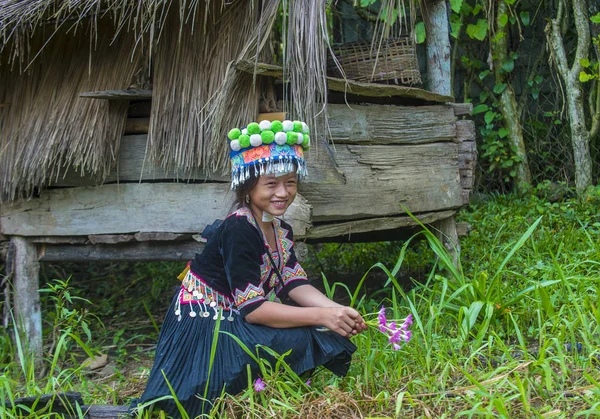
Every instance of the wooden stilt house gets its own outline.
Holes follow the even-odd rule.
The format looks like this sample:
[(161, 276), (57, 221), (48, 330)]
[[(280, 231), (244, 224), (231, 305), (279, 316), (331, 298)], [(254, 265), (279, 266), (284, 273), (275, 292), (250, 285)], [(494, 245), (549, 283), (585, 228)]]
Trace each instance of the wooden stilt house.
[[(6, 308), (13, 310), (34, 351), (41, 350), (41, 314), (37, 290), (39, 262), (52, 261), (129, 260), (188, 260), (203, 247), (198, 235), (205, 226), (226, 215), (233, 199), (229, 182), (226, 131), (257, 119), (259, 113), (282, 111), (312, 124), (313, 142), (308, 158), (309, 175), (287, 217), (293, 224), (297, 241), (394, 239), (417, 227), (405, 210), (413, 212), (423, 223), (436, 224), (456, 243), (453, 215), (468, 202), (475, 156), (473, 123), (460, 117), (471, 112), (468, 104), (454, 104), (448, 88), (429, 91), (416, 87), (351, 80), (327, 75), (325, 0), (287, 0), (284, 51), (273, 52), (272, 28), (281, 15), (280, 0), (201, 1), (180, 8), (170, 3), (140, 1), (110, 4), (97, 0), (87, 0), (74, 5), (68, 2), (31, 0), (0, 6), (0, 193), (0, 239), (8, 244), (7, 264), (11, 286), (6, 288)], [(445, 64), (439, 57), (428, 59), (429, 82), (444, 79)], [(278, 55), (284, 55), (283, 66), (274, 65)], [(432, 6), (431, 21), (439, 18)], [(430, 44), (431, 55), (440, 48)]]

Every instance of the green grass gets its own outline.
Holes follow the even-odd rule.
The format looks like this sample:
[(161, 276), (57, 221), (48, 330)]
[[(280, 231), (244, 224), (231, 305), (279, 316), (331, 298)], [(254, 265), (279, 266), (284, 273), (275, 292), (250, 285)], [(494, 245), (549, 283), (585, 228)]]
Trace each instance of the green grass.
[[(339, 270), (371, 266), (382, 274), (385, 287), (365, 287), (374, 276), (365, 274), (355, 288), (325, 280), (324, 289), (329, 293), (341, 293), (372, 322), (382, 303), (388, 308), (388, 317), (401, 318), (410, 313), (414, 316), (413, 339), (398, 351), (392, 350), (385, 336), (374, 327), (353, 339), (358, 349), (348, 375), (340, 379), (324, 370), (317, 371), (309, 385), (285, 366), (285, 354), (276, 354), (277, 366), (260, 361), (267, 389), (257, 394), (250, 385), (243, 394), (222, 397), (215, 408), (214, 417), (273, 418), (431, 417), (502, 418), (600, 418), (600, 222), (598, 194), (591, 193), (584, 201), (569, 199), (553, 203), (537, 197), (497, 196), (462, 213), (459, 218), (472, 224), (473, 232), (462, 240), (461, 266), (456, 267), (435, 236), (426, 230), (410, 243), (346, 246)], [(55, 309), (59, 302), (48, 300), (45, 316), (58, 325), (57, 342), (47, 362), (47, 375), (36, 380), (34, 364), (5, 336), (1, 336), (3, 375), (0, 379), (0, 400), (66, 390), (81, 390), (87, 403), (125, 403), (124, 394), (130, 396), (131, 377), (121, 376), (107, 384), (84, 374), (79, 365), (86, 351), (106, 351), (109, 345), (122, 367), (137, 359), (149, 335), (156, 339), (155, 318), (165, 307), (133, 300), (127, 303), (145, 322), (137, 332), (115, 335), (114, 325), (120, 326), (104, 305), (100, 309), (104, 330), (98, 320), (83, 311), (77, 300)], [(325, 269), (334, 269), (333, 244), (320, 247), (320, 266)], [(159, 275), (145, 267), (132, 269), (134, 278)], [(408, 284), (395, 279), (416, 269), (419, 277)], [(51, 281), (55, 289), (48, 296), (60, 294), (73, 285)], [(1, 406), (5, 418), (15, 417), (11, 410)], [(123, 351), (129, 341), (138, 352)], [(178, 269), (164, 264), (175, 276)], [(417, 268), (410, 264), (418, 258)]]

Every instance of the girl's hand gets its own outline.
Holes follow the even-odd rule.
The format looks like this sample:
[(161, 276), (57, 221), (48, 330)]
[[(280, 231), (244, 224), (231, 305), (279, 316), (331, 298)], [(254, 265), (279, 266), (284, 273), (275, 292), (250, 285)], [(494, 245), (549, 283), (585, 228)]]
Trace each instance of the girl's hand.
[(360, 314), (354, 309), (349, 307), (345, 307), (328, 307), (322, 308), (323, 317), (322, 318), (322, 325), (344, 337), (349, 337), (357, 334), (365, 330), (366, 330), (366, 325)]

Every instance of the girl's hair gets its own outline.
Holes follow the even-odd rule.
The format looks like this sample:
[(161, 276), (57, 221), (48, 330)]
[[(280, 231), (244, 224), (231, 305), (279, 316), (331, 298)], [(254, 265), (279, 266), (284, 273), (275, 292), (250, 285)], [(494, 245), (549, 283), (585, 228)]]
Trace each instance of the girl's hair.
[(235, 197), (230, 212), (232, 212), (248, 205), (246, 202), (246, 197), (249, 193), (256, 185), (258, 183), (259, 177), (252, 174), (242, 185), (240, 185), (235, 191)]

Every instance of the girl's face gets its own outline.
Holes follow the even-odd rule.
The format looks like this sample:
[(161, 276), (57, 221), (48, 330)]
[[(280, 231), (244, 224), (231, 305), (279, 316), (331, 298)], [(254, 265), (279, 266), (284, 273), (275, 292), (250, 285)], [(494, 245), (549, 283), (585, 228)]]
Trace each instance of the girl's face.
[(277, 177), (274, 174), (264, 175), (260, 177), (255, 187), (249, 192), (250, 202), (250, 207), (260, 216), (264, 212), (277, 216), (282, 216), (293, 201), (297, 192), (297, 176), (295, 172)]

